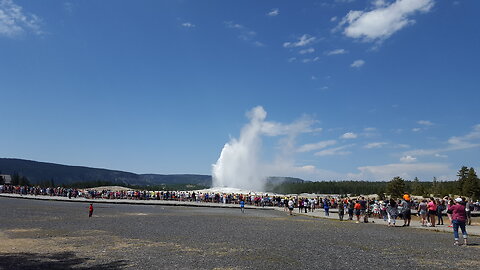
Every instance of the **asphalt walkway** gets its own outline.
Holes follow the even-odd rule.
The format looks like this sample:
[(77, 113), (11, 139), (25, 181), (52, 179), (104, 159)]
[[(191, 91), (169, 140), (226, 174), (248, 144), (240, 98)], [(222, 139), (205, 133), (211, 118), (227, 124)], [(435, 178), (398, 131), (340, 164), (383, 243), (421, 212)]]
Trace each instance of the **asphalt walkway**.
[[(137, 200), (115, 199), (88, 199), (81, 197), (68, 199), (68, 197), (23, 195), (4, 193), (0, 193), (0, 197), (24, 199), (46, 200), (74, 202), (91, 203), (127, 204), (148, 205), (180, 206), (189, 207), (203, 207), (226, 208), (239, 208), (239, 204), (208, 203), (204, 202), (175, 201), (167, 200)], [(416, 219), (412, 219), (410, 226), (413, 229), (419, 229), (443, 232), (452, 233), (453, 229), (448, 227), (449, 223), (448, 217), (444, 216), (444, 225), (437, 225), (434, 227), (422, 227), (420, 221)], [(312, 212), (299, 212), (298, 207), (294, 211), (294, 215), (303, 215), (317, 218), (332, 219), (339, 220), (338, 214), (336, 209), (330, 209), (330, 215), (326, 216), (323, 209), (316, 209)], [(245, 209), (270, 210), (284, 211), (284, 208), (280, 207), (260, 207), (248, 205), (245, 205)], [(475, 235), (480, 236), (480, 225), (473, 225), (471, 226), (467, 226), (467, 231), (469, 235)], [(369, 222), (373, 226), (387, 226), (387, 222), (384, 222), (383, 219), (371, 218), (370, 217)], [(396, 219), (396, 226), (403, 226), (403, 220), (401, 219)], [(348, 213), (344, 217), (344, 222), (357, 222), (354, 220), (348, 220)]]

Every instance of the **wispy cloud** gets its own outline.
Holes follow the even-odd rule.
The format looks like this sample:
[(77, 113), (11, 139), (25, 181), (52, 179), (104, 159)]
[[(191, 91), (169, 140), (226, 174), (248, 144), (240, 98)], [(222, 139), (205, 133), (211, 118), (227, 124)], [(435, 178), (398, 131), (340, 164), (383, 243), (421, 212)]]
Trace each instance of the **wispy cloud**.
[(389, 143), (383, 142), (372, 142), (374, 143), (369, 143), (364, 146), (364, 148), (368, 149), (381, 148)]
[(194, 28), (197, 26), (194, 24), (189, 22), (185, 22), (180, 25), (186, 28)]
[(331, 51), (326, 52), (326, 55), (330, 55), (328, 56), (335, 55), (345, 54), (349, 52), (344, 49), (336, 49)]
[(364, 65), (365, 63), (365, 61), (360, 59), (359, 60), (355, 60), (350, 66), (354, 68), (358, 68)]
[(408, 155), (406, 156), (404, 156), (400, 158), (400, 161), (404, 163), (411, 163), (416, 161), (418, 159), (412, 156)]
[(420, 120), (416, 122), (419, 124), (425, 126), (432, 126), (435, 124), (430, 121), (426, 120)]
[(11, 0), (0, 0), (0, 36), (13, 37), (20, 35), (26, 32), (31, 32), (37, 35), (41, 35), (45, 33), (41, 29), (42, 20), (34, 14), (28, 13), (24, 13), (23, 8), (15, 3)]
[(319, 57), (315, 57), (313, 58), (308, 58), (302, 59), (302, 63), (318, 62), (320, 59)]
[(304, 49), (299, 51), (300, 54), (307, 54), (315, 52), (315, 49), (313, 48), (307, 48), (309, 49)]
[(346, 145), (334, 148), (326, 149), (315, 153), (314, 155), (317, 156), (322, 156), (341, 155), (348, 155), (352, 153), (349, 151), (345, 151), (343, 150), (351, 147), (355, 145), (353, 144), (349, 144), (351, 145)]
[(434, 0), (397, 0), (388, 4), (384, 1), (374, 1), (374, 6), (372, 10), (368, 11), (351, 10), (340, 22), (334, 30), (335, 31), (343, 28), (343, 34), (348, 37), (359, 39), (368, 42), (377, 41), (381, 41), (388, 38), (396, 32), (407, 26), (416, 23), (411, 17), (415, 14), (421, 12), (425, 13), (431, 10), (434, 4)]
[(327, 141), (322, 141), (317, 143), (311, 144), (305, 144), (298, 148), (297, 152), (307, 152), (311, 151), (318, 150), (325, 148), (329, 146), (335, 145), (337, 143), (336, 140), (325, 140)]
[(434, 149), (418, 149), (405, 152), (404, 154), (407, 155), (423, 156), (428, 155), (434, 155), (438, 157), (437, 154), (468, 149), (476, 148), (480, 147), (480, 124), (474, 126), (472, 131), (467, 134), (463, 136), (454, 136), (448, 139), (445, 147)]
[(257, 47), (261, 47), (266, 46), (261, 42), (257, 40), (256, 39), (257, 34), (256, 32), (251, 30), (243, 25), (229, 21), (225, 22), (224, 23), (227, 28), (236, 30), (239, 33), (238, 38), (253, 45)]
[(344, 139), (354, 139), (358, 137), (358, 135), (352, 132), (349, 132), (345, 133), (339, 138)]
[(294, 42), (285, 42), (283, 45), (283, 47), (287, 48), (291, 48), (300, 47), (306, 46), (312, 43), (317, 39), (307, 34), (303, 34), (298, 40)]
[(277, 8), (275, 8), (273, 9), (266, 14), (267, 16), (274, 17), (279, 15), (279, 9)]
[(359, 173), (351, 173), (347, 175), (351, 179), (364, 180), (387, 181), (391, 180), (394, 177), (398, 176), (408, 180), (413, 180), (414, 177), (419, 177), (423, 178), (427, 177), (430, 178), (434, 176), (439, 176), (440, 180), (449, 180), (449, 174), (451, 174), (451, 170), (447, 164), (437, 163), (395, 163), (391, 164), (374, 166), (366, 166), (358, 167)]

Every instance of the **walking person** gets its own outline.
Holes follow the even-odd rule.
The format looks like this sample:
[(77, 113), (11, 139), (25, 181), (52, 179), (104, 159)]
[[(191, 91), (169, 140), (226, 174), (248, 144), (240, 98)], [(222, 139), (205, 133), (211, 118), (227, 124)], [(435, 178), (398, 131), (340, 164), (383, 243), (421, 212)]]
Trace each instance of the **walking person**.
[(241, 200), (240, 203), (240, 208), (242, 213), (244, 213), (244, 210), (245, 204), (244, 200)]
[(453, 225), (454, 237), (455, 240), (454, 245), (459, 245), (459, 236), (458, 231), (459, 227), (461, 228), (464, 241), (464, 245), (467, 245), (467, 241), (466, 220), (467, 218), (464, 204), (462, 198), (459, 198), (455, 199), (455, 205), (449, 207), (450, 210), (452, 210), (452, 221)]
[(288, 202), (288, 207), (290, 216), (291, 215), (293, 215), (294, 203), (292, 199), (291, 198)]
[(93, 209), (93, 205), (94, 204), (90, 203), (89, 210), (89, 218), (91, 218), (93, 214), (94, 208)]
[(396, 227), (396, 219), (398, 215), (398, 205), (394, 199), (392, 198), (391, 198), (387, 206), (388, 224), (388, 226)]

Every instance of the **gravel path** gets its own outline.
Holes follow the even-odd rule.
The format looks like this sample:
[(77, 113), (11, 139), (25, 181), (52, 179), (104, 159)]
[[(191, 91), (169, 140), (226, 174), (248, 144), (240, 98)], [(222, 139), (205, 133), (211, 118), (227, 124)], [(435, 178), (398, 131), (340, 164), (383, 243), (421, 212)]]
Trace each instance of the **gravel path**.
[(239, 209), (177, 207), (149, 205), (127, 205), (97, 204), (92, 218), (88, 218), (88, 204), (0, 198), (0, 269), (210, 269), (301, 269), (377, 269), (405, 267), (415, 269), (480, 269), (480, 263), (474, 256), (478, 256), (480, 239), (476, 237), (470, 238), (471, 246), (454, 247), (452, 234), (389, 227), (321, 219), (304, 216), (290, 216), (280, 211), (247, 210), (243, 215)]

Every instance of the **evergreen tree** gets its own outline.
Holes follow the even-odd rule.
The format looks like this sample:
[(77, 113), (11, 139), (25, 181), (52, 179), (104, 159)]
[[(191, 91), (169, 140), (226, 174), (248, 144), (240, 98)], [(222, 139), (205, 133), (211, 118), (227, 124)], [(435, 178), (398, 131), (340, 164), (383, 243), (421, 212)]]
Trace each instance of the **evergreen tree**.
[(462, 166), (460, 170), (459, 170), (457, 174), (458, 178), (458, 184), (457, 188), (458, 190), (458, 194), (463, 194), (463, 185), (468, 176), (469, 168), (465, 166)]
[(415, 178), (412, 185), (412, 194), (415, 195), (419, 195), (417, 196), (423, 195), (425, 194), (425, 190), (419, 180), (418, 177), (415, 177)]
[(29, 186), (30, 184), (30, 183), (27, 177), (23, 176), (21, 177), (20, 177), (18, 185), (23, 186)]
[(473, 167), (469, 169), (467, 176), (465, 180), (463, 180), (462, 191), (462, 195), (469, 197), (473, 199), (476, 199), (480, 197), (480, 180), (479, 180)]
[(386, 193), (392, 197), (393, 198), (401, 198), (403, 195), (405, 191), (405, 180), (400, 177), (394, 177), (387, 185), (386, 189)]
[(19, 185), (20, 181), (20, 177), (18, 173), (16, 172), (12, 175), (11, 180), (11, 185)]

